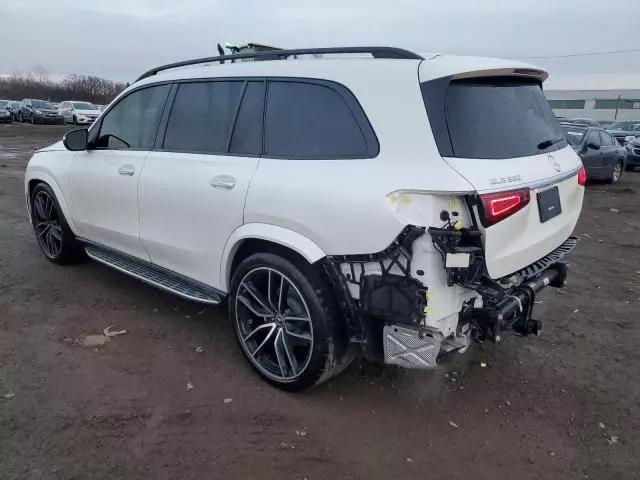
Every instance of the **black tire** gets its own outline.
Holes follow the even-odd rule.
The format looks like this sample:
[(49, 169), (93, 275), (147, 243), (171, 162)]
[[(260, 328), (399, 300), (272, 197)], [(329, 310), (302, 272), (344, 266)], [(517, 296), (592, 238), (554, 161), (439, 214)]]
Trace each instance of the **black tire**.
[(76, 115), (73, 115), (72, 124), (74, 125), (78, 125), (78, 123)]
[(17, 116), (17, 120), (19, 123), (23, 123), (23, 118), (21, 113), (20, 112)]
[(30, 116), (30, 123), (34, 125), (36, 124), (36, 122), (34, 114), (32, 113)]
[[(55, 195), (50, 186), (44, 183), (39, 183), (34, 188), (31, 194), (30, 203), (32, 224), (37, 241), (42, 252), (47, 259), (52, 262), (61, 265), (77, 263), (85, 259), (85, 255), (84, 250), (76, 239), (66, 220)], [(50, 206), (52, 214), (56, 220), (49, 223), (56, 225), (56, 233), (55, 243), (60, 243), (59, 249), (53, 254), (46, 246), (46, 238), (48, 234), (42, 235), (43, 228), (40, 227), (42, 218), (41, 212), (43, 209), (36, 205), (36, 202), (47, 197), (51, 199), (52, 204)], [(60, 236), (59, 241), (56, 236)], [(49, 230), (53, 229), (50, 225)]]
[(623, 170), (623, 162), (619, 160), (614, 164), (611, 173), (608, 179), (609, 183), (613, 184), (617, 184), (619, 182), (622, 175)]
[[(229, 299), (229, 316), (234, 326), (237, 341), (243, 354), (255, 372), (266, 381), (277, 388), (287, 391), (299, 391), (319, 384), (346, 369), (353, 357), (348, 350), (348, 339), (344, 325), (326, 284), (312, 266), (302, 260), (274, 253), (256, 253), (243, 260), (235, 270), (232, 278)], [(313, 340), (305, 355), (306, 366), (300, 368), (294, 379), (274, 378), (274, 374), (269, 373), (255, 353), (259, 347), (250, 355), (246, 332), (242, 331), (242, 315), (250, 318), (249, 309), (237, 298), (240, 292), (247, 296), (243, 281), (261, 270), (268, 270), (284, 276), (294, 286), (295, 294), (300, 296), (310, 318), (310, 332)], [(260, 357), (274, 357), (267, 352), (271, 348), (277, 357), (276, 346), (278, 334), (269, 335), (276, 340), (261, 351)], [(293, 375), (296, 371), (290, 358), (288, 362)], [(267, 318), (250, 320), (268, 322)], [(281, 376), (285, 377), (282, 365), (280, 365)], [(287, 298), (292, 290), (287, 286)], [(283, 331), (282, 336), (289, 339)], [(286, 298), (285, 306), (290, 302)], [(286, 325), (283, 330), (289, 331)], [(249, 328), (254, 329), (255, 323)], [(282, 282), (280, 288), (282, 292)]]

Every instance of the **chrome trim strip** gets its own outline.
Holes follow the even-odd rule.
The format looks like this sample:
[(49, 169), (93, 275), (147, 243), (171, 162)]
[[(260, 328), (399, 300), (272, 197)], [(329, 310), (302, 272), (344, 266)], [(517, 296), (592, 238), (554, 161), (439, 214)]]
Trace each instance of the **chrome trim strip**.
[(578, 174), (579, 170), (583, 167), (581, 165), (571, 170), (547, 179), (532, 182), (528, 182), (507, 184), (502, 184), (500, 187), (481, 190), (477, 192), (481, 194), (515, 190), (523, 188), (528, 188), (532, 190), (554, 185), (566, 180)]
[(121, 267), (115, 265), (91, 253), (88, 249), (84, 249), (88, 257), (104, 265), (126, 274), (147, 284), (171, 293), (184, 299), (200, 303), (212, 305), (220, 305), (220, 299), (213, 299), (207, 300), (200, 298), (193, 297), (184, 293), (178, 292), (163, 285), (129, 271)]

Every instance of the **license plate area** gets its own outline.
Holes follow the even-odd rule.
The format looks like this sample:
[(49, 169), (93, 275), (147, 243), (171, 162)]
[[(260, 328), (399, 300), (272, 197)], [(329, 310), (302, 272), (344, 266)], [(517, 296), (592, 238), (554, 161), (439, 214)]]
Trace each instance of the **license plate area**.
[(537, 198), (540, 220), (543, 223), (561, 214), (562, 212), (558, 187), (556, 186), (537, 194)]

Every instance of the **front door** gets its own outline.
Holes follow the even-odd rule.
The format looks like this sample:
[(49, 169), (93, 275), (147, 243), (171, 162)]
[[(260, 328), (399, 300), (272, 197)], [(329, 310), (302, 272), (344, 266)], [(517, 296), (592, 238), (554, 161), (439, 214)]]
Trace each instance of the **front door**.
[[(589, 179), (595, 179), (602, 178), (603, 174), (603, 166), (604, 164), (603, 159), (604, 153), (601, 146), (601, 139), (598, 130), (591, 130), (587, 135), (584, 144), (583, 151), (580, 155)], [(597, 148), (591, 148), (593, 147), (599, 147)]]
[(139, 258), (149, 259), (139, 237), (138, 184), (144, 162), (155, 141), (159, 122), (166, 102), (170, 86), (163, 85), (136, 90), (121, 98), (99, 123), (92, 128), (90, 134), (91, 141), (89, 150), (76, 153), (70, 171), (71, 214), (81, 237)]
[(152, 151), (145, 161), (139, 187), (140, 215), (140, 234), (143, 244), (154, 263), (218, 289), (220, 282), (220, 262), (226, 242), (233, 231), (242, 225), (245, 200), (251, 180), (258, 166), (262, 145), (263, 81), (213, 80), (179, 84), (167, 123), (164, 141), (161, 149)]

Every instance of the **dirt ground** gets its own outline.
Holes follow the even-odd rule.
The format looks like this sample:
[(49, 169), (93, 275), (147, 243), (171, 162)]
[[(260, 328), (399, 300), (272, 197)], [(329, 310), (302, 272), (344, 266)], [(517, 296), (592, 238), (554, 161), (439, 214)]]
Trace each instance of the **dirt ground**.
[[(60, 138), (65, 127), (0, 124), (0, 479), (192, 479), (215, 478), (316, 479), (458, 478), (465, 479), (637, 479), (640, 475), (640, 275), (640, 173), (625, 172), (620, 185), (590, 184), (577, 233), (584, 239), (570, 258), (570, 283), (564, 292), (549, 291), (541, 295), (535, 317), (545, 320), (543, 336), (525, 339), (508, 336), (500, 346), (477, 346), (438, 371), (385, 370), (381, 373), (356, 366), (324, 386), (301, 394), (287, 394), (268, 387), (251, 372), (235, 344), (224, 310), (187, 303), (92, 262), (64, 269), (47, 262), (39, 250), (26, 218), (22, 171), (33, 151)], [(128, 331), (100, 347), (84, 347), (77, 342), (83, 335), (98, 334), (110, 324)]]

